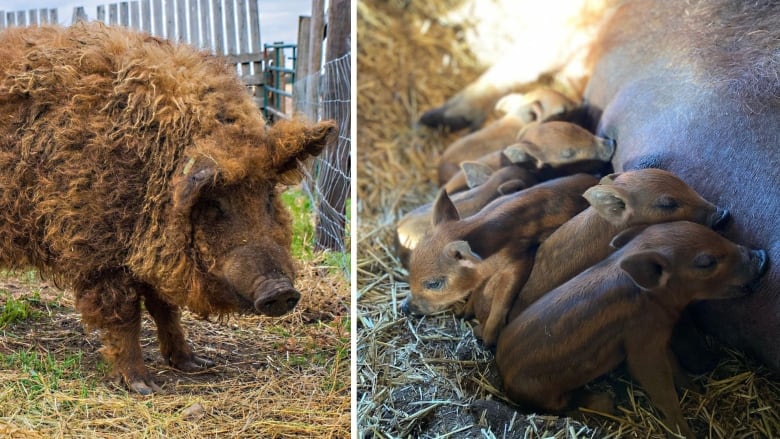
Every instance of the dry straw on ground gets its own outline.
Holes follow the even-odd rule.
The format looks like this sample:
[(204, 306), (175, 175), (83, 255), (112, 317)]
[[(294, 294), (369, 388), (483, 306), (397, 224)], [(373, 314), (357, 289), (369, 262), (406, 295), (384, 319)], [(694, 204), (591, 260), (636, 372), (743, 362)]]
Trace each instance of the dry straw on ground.
[(37, 294), (38, 299), (29, 302), (36, 317), (0, 328), (0, 437), (19, 438), (140, 438), (347, 438), (350, 430), (350, 383), (349, 284), (340, 268), (326, 266), (325, 257), (320, 255), (300, 265), (296, 287), (303, 293), (301, 301), (292, 313), (280, 318), (249, 316), (233, 317), (224, 322), (203, 322), (185, 312), (184, 324), (195, 351), (215, 361), (218, 365), (206, 371), (190, 374), (174, 370), (164, 364), (158, 350), (153, 321), (144, 319), (141, 339), (147, 365), (164, 391), (151, 397), (128, 394), (124, 388), (110, 382), (98, 350), (100, 344), (96, 333), (85, 334), (68, 293), (64, 293), (27, 275), (5, 274), (0, 278), (1, 302), (7, 302), (9, 297), (24, 301)]
[[(665, 437), (664, 429), (643, 391), (620, 370), (598, 384), (614, 391), (622, 415), (610, 417), (589, 414), (583, 421), (539, 415), (526, 415), (485, 400), (504, 401), (492, 356), (475, 341), (469, 323), (458, 320), (449, 313), (421, 318), (408, 318), (398, 313), (398, 304), (408, 293), (406, 274), (393, 252), (393, 224), (402, 214), (434, 197), (435, 164), (441, 150), (457, 136), (416, 126), (416, 120), (423, 111), (443, 102), (482, 71), (462, 39), (465, 24), (446, 22), (443, 18), (463, 0), (442, 0), (427, 2), (365, 0), (358, 2), (358, 257), (357, 412), (360, 437), (473, 437), (574, 438), (627, 437), (648, 438)], [(736, 353), (728, 352), (725, 359), (710, 375), (695, 378), (707, 391), (702, 395), (687, 393), (682, 398), (683, 410), (693, 428), (703, 436), (715, 438), (752, 437), (777, 437), (780, 433), (780, 384), (767, 370)], [(473, 408), (489, 407), (484, 416)]]

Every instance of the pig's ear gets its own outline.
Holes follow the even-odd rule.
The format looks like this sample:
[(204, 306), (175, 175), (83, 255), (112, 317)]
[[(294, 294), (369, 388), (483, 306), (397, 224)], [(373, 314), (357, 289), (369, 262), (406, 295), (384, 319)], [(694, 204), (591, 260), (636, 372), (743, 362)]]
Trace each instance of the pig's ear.
[(456, 207), (447, 194), (446, 190), (442, 187), (434, 203), (432, 221), (432, 225), (435, 226), (443, 222), (460, 220), (459, 214)]
[(190, 158), (185, 164), (181, 171), (173, 178), (173, 211), (181, 214), (188, 215), (192, 207), (195, 203), (202, 193), (205, 186), (214, 182), (217, 172), (213, 166), (197, 167), (195, 158)]
[(519, 143), (513, 144), (503, 149), (503, 155), (507, 157), (513, 164), (522, 164), (526, 163), (533, 162), (534, 159), (526, 153), (525, 147), (525, 143), (521, 142)]
[(622, 225), (627, 223), (633, 215), (633, 211), (628, 203), (627, 197), (622, 189), (609, 185), (599, 184), (588, 189), (583, 195), (600, 216), (615, 225)]
[(657, 288), (666, 286), (669, 279), (669, 262), (663, 255), (655, 251), (645, 251), (637, 253), (631, 254), (623, 258), (619, 264), (621, 269), (626, 272), (635, 284), (640, 288), (644, 290), (652, 290)]
[(469, 188), (474, 188), (486, 182), (490, 177), (493, 171), (493, 169), (486, 165), (475, 161), (466, 161), (459, 164), (464, 174)]
[(472, 267), (483, 259), (473, 252), (468, 242), (460, 240), (461, 241), (454, 241), (447, 244), (444, 248), (444, 252), (446, 256), (457, 261), (461, 266)]
[(520, 179), (512, 179), (514, 180), (509, 180), (503, 183), (497, 188), (497, 192), (501, 195), (505, 195), (517, 192), (521, 190), (525, 189), (530, 186), (524, 181)]
[(268, 131), (268, 140), (271, 157), (271, 165), (273, 169), (279, 176), (280, 182), (286, 184), (295, 184), (301, 180), (300, 163), (311, 157), (319, 155), (328, 144), (335, 140), (337, 129), (335, 122), (331, 121), (325, 121), (313, 125), (298, 121), (278, 121)]
[(647, 225), (640, 225), (642, 226), (637, 226), (626, 229), (614, 236), (610, 243), (610, 247), (617, 249), (622, 247), (633, 239), (643, 231), (647, 228)]

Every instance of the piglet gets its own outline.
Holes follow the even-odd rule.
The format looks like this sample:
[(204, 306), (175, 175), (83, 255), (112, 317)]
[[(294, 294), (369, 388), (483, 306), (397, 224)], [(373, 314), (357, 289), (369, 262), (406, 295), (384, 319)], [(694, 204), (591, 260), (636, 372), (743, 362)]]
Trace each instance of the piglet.
[(609, 255), (613, 249), (608, 245), (612, 238), (620, 232), (634, 226), (682, 220), (688, 220), (712, 227), (719, 225), (728, 217), (728, 210), (718, 207), (703, 198), (683, 181), (670, 172), (658, 169), (650, 168), (607, 175), (600, 180), (599, 184), (588, 189), (584, 195), (591, 206), (560, 227), (541, 244), (536, 254), (533, 269), (521, 291), (517, 296), (508, 317), (510, 321), (543, 295)]
[[(527, 170), (509, 162), (504, 166), (493, 172), (489, 167), (475, 162), (465, 162), (461, 165), (465, 171), (470, 189), (453, 195), (451, 199), (461, 217), (467, 217), (476, 213), (490, 202), (502, 195), (513, 193), (531, 186), (536, 183), (536, 178)], [(403, 266), (408, 268), (409, 256), (420, 240), (431, 227), (433, 203), (427, 203), (407, 213), (398, 221), (396, 229), (396, 252)]]
[(542, 121), (548, 118), (571, 110), (579, 105), (559, 92), (548, 88), (539, 88), (525, 94), (519, 99), (515, 96), (499, 102), (499, 108), (508, 112), (496, 121), (481, 129), (459, 139), (448, 146), (441, 158), (439, 168), (439, 182), (442, 186), (457, 172), (462, 161), (475, 160), (482, 156), (498, 150), (516, 141), (519, 132), (529, 123)]
[[(519, 140), (514, 140), (505, 148), (487, 154), (478, 158), (477, 161), (495, 169), (510, 163), (527, 168), (539, 181), (543, 181), (577, 173), (585, 173), (602, 174), (611, 168), (609, 162), (615, 150), (615, 142), (611, 139), (597, 137), (575, 123), (561, 121), (551, 121), (528, 125), (521, 134)], [(466, 188), (466, 175), (460, 170), (450, 178), (444, 185), (449, 195)]]
[[(486, 311), (488, 315), (476, 315), (482, 324), (482, 338), (486, 346), (493, 346), (514, 297), (530, 271), (536, 246), (558, 227), (588, 205), (581, 193), (598, 182), (596, 178), (585, 174), (578, 175), (552, 180), (495, 200), (475, 215), (462, 220), (446, 192), (442, 191), (434, 204), (433, 229), (421, 241), (411, 254), (409, 272), (410, 294), (402, 305), (402, 311), (420, 314), (431, 314), (442, 311), (466, 300), (475, 290), (484, 289), (488, 301), (483, 301), (473, 309)], [(468, 315), (468, 306), (459, 310)]]
[(662, 412), (666, 425), (688, 437), (694, 437), (681, 412), (674, 385), (684, 385), (687, 380), (670, 349), (672, 329), (684, 308), (693, 301), (741, 297), (749, 291), (746, 286), (757, 280), (766, 270), (766, 251), (751, 250), (731, 242), (705, 226), (690, 222), (680, 221), (629, 229), (616, 236), (611, 243), (620, 249), (607, 258), (542, 297), (509, 323), (500, 335), (496, 353), (497, 366), (507, 395), (518, 404), (527, 408), (558, 412), (574, 406), (590, 406), (598, 397), (580, 392), (582, 386), (614, 369), (625, 360), (630, 373), (644, 388), (653, 402)]

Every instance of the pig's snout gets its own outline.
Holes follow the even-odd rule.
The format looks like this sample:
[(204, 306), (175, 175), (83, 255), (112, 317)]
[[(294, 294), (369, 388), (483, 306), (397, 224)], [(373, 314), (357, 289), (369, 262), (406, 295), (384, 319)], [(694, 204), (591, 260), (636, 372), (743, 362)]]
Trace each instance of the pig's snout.
[(708, 222), (710, 227), (714, 229), (720, 228), (720, 227), (724, 226), (730, 217), (730, 214), (728, 210), (724, 208), (716, 208), (716, 210), (710, 217)]
[(284, 279), (265, 280), (259, 287), (254, 304), (255, 310), (260, 314), (271, 316), (281, 316), (292, 310), (297, 304), (300, 298), (300, 293), (294, 289), (289, 280)]

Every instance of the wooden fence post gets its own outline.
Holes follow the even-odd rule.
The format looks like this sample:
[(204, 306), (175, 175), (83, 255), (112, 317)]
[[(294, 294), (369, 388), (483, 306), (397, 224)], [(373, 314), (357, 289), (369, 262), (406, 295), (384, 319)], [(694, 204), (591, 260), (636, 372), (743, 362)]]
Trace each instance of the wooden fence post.
[(309, 79), (309, 49), (310, 37), (311, 17), (305, 16), (299, 16), (296, 65), (295, 79), (296, 83), (295, 85), (294, 112), (307, 114), (306, 99), (308, 95)]
[[(309, 70), (306, 76), (310, 76), (320, 72), (322, 61), (322, 43), (324, 35), (324, 0), (312, 0), (311, 23), (309, 50)], [(319, 87), (315, 85), (308, 87), (307, 94), (305, 99), (307, 108), (306, 114), (309, 119), (313, 121), (318, 121)]]

